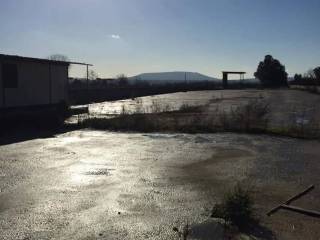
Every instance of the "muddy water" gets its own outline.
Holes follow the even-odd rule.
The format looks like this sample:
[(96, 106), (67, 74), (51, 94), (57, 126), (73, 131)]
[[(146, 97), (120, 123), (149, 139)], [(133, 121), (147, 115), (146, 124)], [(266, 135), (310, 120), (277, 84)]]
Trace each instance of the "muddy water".
[[(318, 174), (320, 169), (319, 143), (292, 139), (263, 136), (228, 134), (139, 134), (117, 133), (85, 130), (71, 132), (44, 139), (37, 139), (0, 146), (0, 239), (177, 239), (177, 234), (171, 229), (189, 224), (191, 231), (190, 239), (211, 239), (212, 234), (216, 234), (214, 239), (221, 237), (222, 231), (218, 224), (213, 223), (209, 220), (210, 210), (214, 203), (218, 202), (227, 190), (239, 182), (251, 187), (256, 203), (257, 212), (266, 228), (271, 230), (281, 239), (320, 239), (319, 222), (286, 213), (277, 214), (271, 219), (265, 217), (265, 212), (272, 207), (311, 183), (316, 184), (319, 180)], [(316, 191), (298, 203), (302, 207), (320, 209), (320, 192)]]

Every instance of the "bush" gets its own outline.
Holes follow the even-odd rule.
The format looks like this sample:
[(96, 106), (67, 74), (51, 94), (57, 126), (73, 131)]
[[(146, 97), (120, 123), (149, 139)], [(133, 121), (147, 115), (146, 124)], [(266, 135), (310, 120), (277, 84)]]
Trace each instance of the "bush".
[(215, 205), (212, 211), (212, 217), (222, 218), (236, 226), (241, 230), (247, 229), (254, 220), (253, 213), (253, 201), (250, 195), (248, 190), (244, 190), (241, 186), (237, 185), (232, 192), (229, 192), (224, 198), (222, 203)]
[(178, 111), (182, 113), (189, 113), (198, 112), (200, 108), (199, 106), (193, 106), (186, 104), (188, 103), (183, 103), (180, 107)]

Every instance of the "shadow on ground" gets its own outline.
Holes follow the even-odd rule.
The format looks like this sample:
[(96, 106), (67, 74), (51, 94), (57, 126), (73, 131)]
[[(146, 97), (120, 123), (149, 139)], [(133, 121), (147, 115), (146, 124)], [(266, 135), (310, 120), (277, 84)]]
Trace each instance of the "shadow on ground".
[(2, 145), (6, 145), (36, 139), (40, 139), (49, 138), (53, 137), (58, 134), (62, 134), (73, 130), (76, 130), (76, 128), (71, 126), (65, 127), (46, 128), (42, 127), (28, 126), (18, 126), (20, 127), (12, 128), (6, 128), (8, 129), (1, 128), (0, 131), (0, 146)]
[[(235, 231), (225, 228), (223, 221), (213, 220), (208, 220), (204, 222), (191, 227), (189, 236), (193, 239), (203, 240), (220, 239), (238, 239), (237, 236), (240, 235), (239, 232)], [(250, 240), (250, 239), (273, 240), (277, 239), (273, 232), (269, 229), (263, 226), (258, 223), (255, 223), (250, 230), (242, 234), (249, 236), (244, 238), (238, 238), (241, 239), (246, 239)]]
[(271, 240), (275, 240), (277, 239), (273, 232), (268, 228), (264, 226), (257, 222), (252, 225), (250, 230), (245, 233), (249, 235), (249, 236), (253, 236), (255, 238), (260, 239)]
[(218, 239), (223, 239), (224, 233), (224, 228), (222, 223), (216, 221), (208, 220), (204, 222), (196, 225), (193, 225), (190, 230), (190, 237), (193, 239), (205, 240)]

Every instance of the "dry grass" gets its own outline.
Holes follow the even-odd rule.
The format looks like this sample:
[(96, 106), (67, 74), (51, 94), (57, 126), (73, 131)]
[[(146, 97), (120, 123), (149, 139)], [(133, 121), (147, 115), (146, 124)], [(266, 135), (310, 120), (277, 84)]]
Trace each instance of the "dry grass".
[(152, 132), (166, 131), (171, 132), (184, 132), (188, 133), (205, 132), (234, 131), (241, 131), (245, 132), (254, 131), (264, 131), (268, 122), (267, 116), (268, 112), (268, 107), (265, 103), (252, 101), (244, 105), (241, 105), (232, 109), (229, 113), (217, 110), (216, 115), (212, 117), (210, 117), (201, 111), (201, 107), (197, 106), (190, 106), (186, 104), (182, 105), (179, 110), (170, 112), (171, 108), (169, 105), (163, 106), (158, 103), (154, 102), (148, 110), (144, 109), (138, 103), (134, 112), (130, 112), (124, 106), (122, 109), (121, 114), (114, 118), (109, 118), (91, 117), (81, 120), (80, 126), (98, 129), (114, 130), (118, 131), (122, 130), (129, 131)]
[[(157, 101), (153, 101), (151, 106), (144, 107), (141, 101), (136, 99), (135, 109), (130, 111), (123, 105), (122, 109), (120, 114), (112, 118), (105, 118), (100, 116), (88, 117), (79, 120), (79, 126), (82, 127), (103, 130), (126, 131), (149, 132), (171, 132), (194, 133), (236, 132), (249, 133), (266, 133), (290, 137), (315, 139), (320, 137), (320, 126), (316, 118), (312, 118), (307, 121), (297, 122), (295, 118), (284, 126), (278, 127), (277, 128), (269, 126), (271, 109), (269, 103), (260, 98), (257, 98), (240, 105), (231, 107), (228, 111), (217, 106), (214, 115), (205, 113), (202, 106), (191, 106), (185, 103), (176, 111), (169, 105), (163, 105)], [(301, 119), (305, 119), (302, 113)]]
[(248, 189), (246, 189), (239, 185), (237, 185), (234, 189), (226, 194), (222, 202), (222, 203), (215, 205), (212, 211), (211, 217), (217, 218), (221, 218), (230, 223), (236, 226), (241, 230), (248, 230), (251, 224), (257, 220), (254, 218), (253, 207), (254, 203), (252, 198)]

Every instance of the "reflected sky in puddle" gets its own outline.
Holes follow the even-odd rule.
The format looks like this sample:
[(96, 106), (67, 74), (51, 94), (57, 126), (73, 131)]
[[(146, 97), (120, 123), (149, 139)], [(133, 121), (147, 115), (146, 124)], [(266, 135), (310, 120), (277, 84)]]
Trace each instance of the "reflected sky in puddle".
[(109, 176), (111, 175), (111, 171), (114, 169), (103, 168), (105, 169), (97, 169), (92, 171), (88, 171), (84, 173), (85, 175), (100, 176)]
[(158, 104), (158, 107), (165, 108), (168, 106), (170, 107), (169, 111), (178, 110), (183, 104), (194, 105), (203, 105), (207, 103), (211, 96), (212, 92), (205, 92), (198, 93), (200, 92), (189, 92), (170, 94), (163, 94), (151, 96), (140, 97), (132, 99), (128, 99), (115, 101), (109, 101), (98, 103), (89, 104), (89, 110), (91, 114), (108, 115), (120, 114), (123, 110), (124, 107), (126, 111), (131, 112), (141, 111), (146, 112), (152, 112), (152, 107)]

